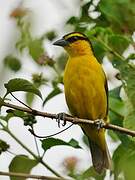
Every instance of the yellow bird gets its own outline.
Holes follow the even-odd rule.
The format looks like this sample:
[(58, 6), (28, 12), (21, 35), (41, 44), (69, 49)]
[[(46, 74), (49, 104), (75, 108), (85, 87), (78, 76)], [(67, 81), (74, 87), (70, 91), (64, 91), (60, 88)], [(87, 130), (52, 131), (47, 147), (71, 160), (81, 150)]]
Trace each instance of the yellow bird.
[[(73, 32), (66, 35), (61, 39), (56, 41), (54, 45), (62, 46), (67, 52), (69, 56), (65, 69), (64, 76), (64, 86), (66, 101), (70, 111), (73, 116), (80, 118), (93, 120), (101, 119), (105, 122), (107, 121), (108, 109), (108, 89), (106, 77), (101, 65), (98, 62), (96, 58), (93, 53), (92, 46), (89, 40), (84, 34), (77, 32)], [(99, 129), (99, 131), (96, 127), (84, 124), (80, 126), (88, 138), (91, 152), (93, 165), (95, 169), (98, 173), (102, 173), (106, 169), (110, 169), (111, 165), (111, 160), (105, 139), (105, 129)]]

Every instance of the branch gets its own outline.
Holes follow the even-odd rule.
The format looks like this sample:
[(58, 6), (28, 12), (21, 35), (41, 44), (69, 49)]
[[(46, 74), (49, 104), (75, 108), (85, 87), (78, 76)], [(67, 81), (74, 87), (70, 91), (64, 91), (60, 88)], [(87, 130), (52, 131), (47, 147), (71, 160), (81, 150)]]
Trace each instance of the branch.
[(26, 174), (22, 173), (10, 172), (4, 172), (0, 171), (0, 175), (8, 176), (12, 177), (25, 178), (39, 179), (48, 180), (63, 180), (61, 179), (66, 180), (68, 179), (60, 178), (52, 177), (48, 176), (34, 175)]
[[(3, 101), (3, 106), (18, 110), (32, 114), (35, 116), (40, 116), (49, 118), (53, 119), (57, 119), (57, 114), (53, 114), (40, 111), (33, 109), (31, 109), (23, 107), (8, 103), (4, 102)], [(107, 123), (108, 124), (103, 124), (102, 128), (108, 129), (122, 133), (129, 135), (133, 137), (135, 137), (135, 131), (127, 129), (122, 127)], [(95, 127), (97, 126), (95, 122), (92, 120), (84, 119), (69, 117), (65, 117), (65, 119), (63, 119), (74, 124), (87, 124), (94, 125)]]

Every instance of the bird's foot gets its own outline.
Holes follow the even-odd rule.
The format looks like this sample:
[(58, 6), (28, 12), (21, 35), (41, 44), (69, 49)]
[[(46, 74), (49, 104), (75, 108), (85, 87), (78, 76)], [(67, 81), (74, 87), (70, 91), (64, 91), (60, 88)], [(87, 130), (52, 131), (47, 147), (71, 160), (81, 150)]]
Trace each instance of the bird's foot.
[(94, 121), (95, 124), (98, 130), (99, 130), (105, 126), (105, 121), (104, 123), (103, 119), (98, 119)]
[(68, 117), (72, 117), (70, 115), (63, 112), (62, 113), (58, 113), (56, 116), (56, 122), (58, 122), (58, 127), (60, 127), (60, 123), (61, 119), (63, 122), (62, 126), (65, 126), (66, 124), (66, 119), (64, 118)]

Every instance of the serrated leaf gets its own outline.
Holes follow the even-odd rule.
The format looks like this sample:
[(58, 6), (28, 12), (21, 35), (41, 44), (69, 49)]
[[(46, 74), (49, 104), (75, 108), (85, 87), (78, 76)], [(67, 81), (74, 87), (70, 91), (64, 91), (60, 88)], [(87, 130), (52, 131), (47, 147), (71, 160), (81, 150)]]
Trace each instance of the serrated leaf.
[(48, 139), (41, 140), (42, 144), (42, 148), (46, 151), (52, 147), (57, 146), (63, 145), (70, 146), (74, 148), (81, 148), (76, 140), (72, 139), (68, 142), (66, 142), (60, 139), (52, 138), (46, 138)]
[[(39, 163), (35, 160), (31, 159), (27, 156), (23, 155), (18, 155), (14, 157), (11, 162), (9, 166), (9, 172), (14, 172), (21, 173), (30, 174), (31, 171), (33, 167), (34, 167)], [(11, 180), (18, 180), (18, 177), (10, 177)], [(21, 180), (26, 180), (26, 178), (21, 178)]]
[(32, 83), (25, 79), (15, 78), (16, 79), (12, 79), (8, 81), (9, 82), (5, 84), (5, 88), (7, 89), (7, 94), (18, 91), (30, 92), (37, 95), (41, 98), (42, 98), (41, 92), (35, 87)]
[(62, 93), (62, 91), (59, 87), (55, 87), (48, 95), (45, 99), (43, 103), (43, 106), (51, 99), (57, 95), (61, 93)]

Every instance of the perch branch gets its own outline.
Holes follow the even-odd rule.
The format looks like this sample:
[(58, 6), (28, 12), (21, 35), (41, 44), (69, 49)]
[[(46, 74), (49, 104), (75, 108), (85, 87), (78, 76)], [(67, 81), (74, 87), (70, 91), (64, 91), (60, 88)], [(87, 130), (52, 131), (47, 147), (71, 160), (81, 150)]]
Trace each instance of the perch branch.
[[(57, 114), (54, 114), (40, 111), (33, 109), (31, 109), (23, 107), (8, 103), (4, 102), (3, 101), (3, 106), (18, 110), (32, 114), (36, 116), (40, 116), (49, 118), (53, 119), (57, 119)], [(129, 135), (133, 137), (135, 137), (135, 131), (127, 129), (122, 127), (107, 123), (108, 124), (103, 124), (102, 128), (108, 129), (122, 133)], [(69, 117), (65, 117), (65, 120), (74, 124), (86, 124), (95, 125), (96, 127), (96, 123), (92, 120), (84, 119)]]
[(56, 177), (58, 178), (54, 177), (46, 176), (37, 175), (33, 175), (21, 173), (11, 172), (4, 172), (0, 171), (0, 175), (12, 177), (25, 178), (39, 179), (46, 180), (68, 180), (66, 179), (60, 178)]

